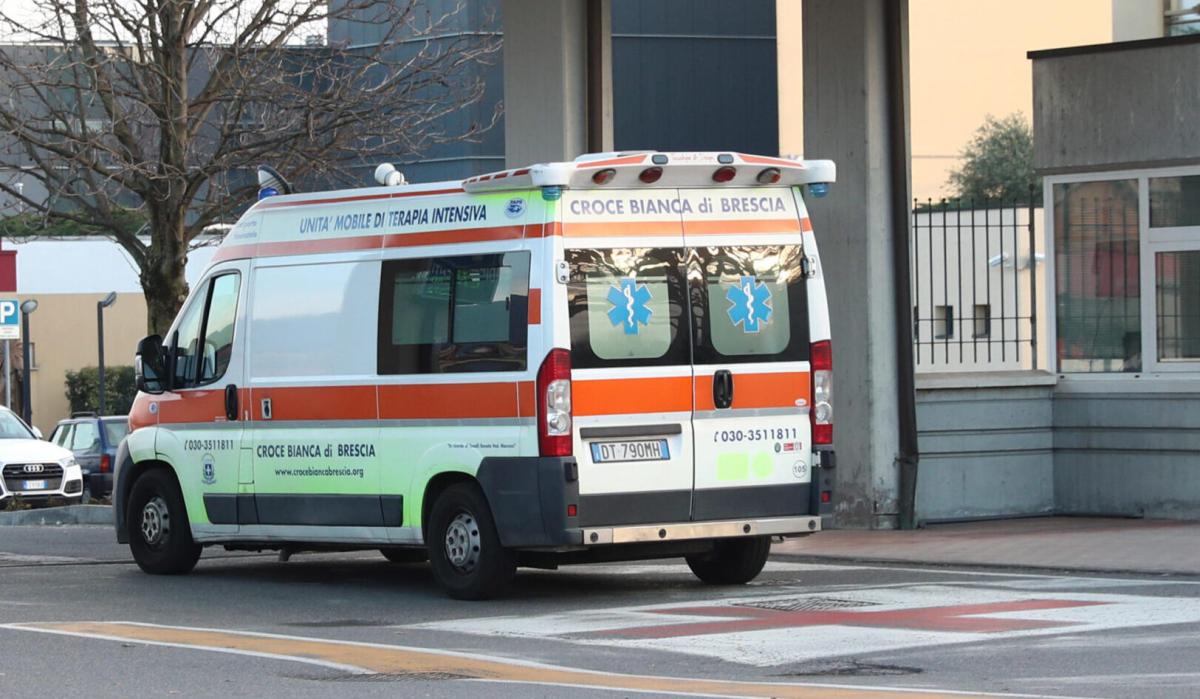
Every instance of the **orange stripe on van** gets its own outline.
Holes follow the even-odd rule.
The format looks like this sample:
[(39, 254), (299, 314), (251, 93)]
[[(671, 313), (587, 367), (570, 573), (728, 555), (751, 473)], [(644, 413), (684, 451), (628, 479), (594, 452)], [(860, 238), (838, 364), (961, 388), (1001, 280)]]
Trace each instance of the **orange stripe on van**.
[(515, 382), (496, 383), (434, 384), (408, 385), (379, 385), (380, 419), (439, 419), (462, 418), (510, 418), (518, 416), (517, 386)]
[(339, 238), (333, 238), (288, 242), (275, 242), (261, 243), (256, 246), (254, 257), (263, 257), (342, 252), (368, 250), (381, 248), (384, 236), (374, 235)]
[(518, 239), (522, 238), (524, 226), (519, 225), (508, 226), (473, 228), (400, 234), (389, 234), (384, 237), (384, 248), (463, 243)]
[(558, 222), (551, 222), (543, 224), (528, 224), (525, 229), (525, 238), (538, 238), (556, 236), (562, 236), (562, 224)]
[(213, 255), (212, 262), (218, 262), (237, 259), (245, 259), (254, 257), (257, 245), (253, 244), (246, 244), (244, 245), (232, 245), (219, 247)]
[[(732, 369), (734, 386), (732, 409), (769, 408), (799, 408), (797, 400), (808, 401), (810, 394), (810, 374), (805, 372), (753, 373), (738, 373), (736, 369)], [(695, 403), (697, 411), (708, 411), (716, 409), (713, 400), (713, 380), (711, 375), (695, 377)]]
[(530, 288), (528, 292), (528, 325), (540, 325), (541, 321), (541, 288)]
[[(224, 386), (217, 388), (191, 389), (165, 393), (152, 397), (149, 402), (156, 404), (159, 424), (199, 423), (226, 422)], [(239, 389), (239, 403), (244, 404), (247, 399), (248, 391), (244, 389)], [(149, 410), (149, 404), (145, 407)]]
[(262, 399), (271, 399), (272, 421), (305, 420), (371, 420), (377, 418), (376, 386), (356, 386), (328, 386), (251, 388), (250, 408), (256, 420), (261, 418)]
[(518, 408), (520, 417), (535, 417), (537, 412), (536, 397), (536, 386), (535, 382), (526, 381), (518, 383)]
[(805, 217), (800, 219), (800, 223), (802, 232), (812, 232), (813, 228), (811, 220), (807, 217)]
[(628, 156), (599, 161), (586, 162), (577, 164), (576, 170), (598, 168), (616, 165), (635, 164), (644, 162), (648, 156), (644, 154), (642, 155)]
[(563, 225), (563, 235), (567, 237), (616, 237), (649, 236), (657, 235), (664, 236), (677, 236), (681, 234), (682, 229), (679, 221), (633, 221), (629, 222), (572, 222)]
[(744, 154), (738, 153), (739, 157), (746, 163), (751, 164), (773, 165), (783, 167), (802, 169), (807, 169), (803, 162), (799, 161)]
[(724, 220), (684, 220), (683, 225), (684, 235), (709, 235), (758, 233), (762, 234), (777, 233), (793, 233), (802, 231), (802, 224), (799, 219), (790, 218), (786, 219), (746, 219)]
[(575, 380), (572, 386), (573, 413), (579, 416), (670, 412), (687, 412), (692, 410), (691, 376), (623, 379)]

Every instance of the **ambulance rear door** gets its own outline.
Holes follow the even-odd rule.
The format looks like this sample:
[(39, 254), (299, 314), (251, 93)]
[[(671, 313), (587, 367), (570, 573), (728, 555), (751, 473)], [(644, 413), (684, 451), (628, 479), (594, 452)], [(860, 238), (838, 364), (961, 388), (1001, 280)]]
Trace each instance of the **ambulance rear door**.
[(569, 267), (568, 302), (572, 372), (575, 452), (579, 470), (579, 522), (581, 526), (636, 524), (689, 521), (693, 481), (692, 424), (693, 398), (684, 243), (676, 189), (578, 191), (563, 192), (562, 209), (564, 257)]
[(811, 446), (808, 412), (810, 381), (807, 284), (803, 269), (802, 226), (792, 192), (786, 188), (680, 190), (692, 324), (695, 407), (692, 424), (695, 456), (694, 493), (691, 517), (697, 521), (808, 514)]

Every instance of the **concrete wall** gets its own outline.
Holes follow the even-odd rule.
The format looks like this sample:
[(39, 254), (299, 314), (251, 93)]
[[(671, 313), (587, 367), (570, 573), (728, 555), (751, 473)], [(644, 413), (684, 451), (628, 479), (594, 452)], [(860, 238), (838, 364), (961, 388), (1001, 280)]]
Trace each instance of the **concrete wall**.
[(1200, 66), (1200, 35), (1113, 45), (1033, 52), (1035, 167), (1044, 174), (1093, 170), (1200, 163), (1200, 120), (1193, 117), (1200, 112), (1200, 83), (1193, 70), (1180, 70), (1180, 66)]
[(926, 521), (1051, 514), (1143, 516), (1153, 518), (1200, 519), (1200, 378), (1096, 377), (1059, 377), (1031, 372), (966, 375), (923, 376), (918, 381), (918, 418), (921, 454), (917, 504), (918, 519)]
[(1045, 514), (1055, 511), (1053, 435), (1053, 376), (1026, 374), (992, 374), (984, 376), (924, 377), (918, 381), (917, 408), (921, 457), (918, 481), (917, 510), (920, 521)]
[(1096, 513), (1193, 519), (1200, 518), (1200, 378), (1161, 379), (1122, 377), (1060, 381), (1056, 391), (1054, 411), (1055, 447), (1055, 491), (1059, 512), (1080, 514)]

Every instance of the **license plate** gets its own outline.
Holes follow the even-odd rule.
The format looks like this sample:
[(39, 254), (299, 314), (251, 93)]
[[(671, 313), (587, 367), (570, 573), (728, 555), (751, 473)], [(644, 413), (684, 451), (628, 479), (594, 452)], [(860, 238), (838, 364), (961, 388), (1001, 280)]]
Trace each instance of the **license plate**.
[(593, 463), (667, 460), (670, 458), (667, 440), (662, 439), (648, 440), (607, 442), (593, 443), (590, 445)]
[(24, 481), (23, 486), (23, 490), (43, 490), (47, 489), (47, 480), (35, 480), (33, 481)]

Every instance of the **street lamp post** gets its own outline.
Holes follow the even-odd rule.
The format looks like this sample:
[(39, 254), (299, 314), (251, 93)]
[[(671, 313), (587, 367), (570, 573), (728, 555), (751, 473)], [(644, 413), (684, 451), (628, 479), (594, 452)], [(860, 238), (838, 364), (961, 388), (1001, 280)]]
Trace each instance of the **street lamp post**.
[(23, 418), (27, 424), (32, 424), (31, 395), (31, 372), (32, 368), (31, 351), (31, 342), (29, 324), (29, 316), (39, 307), (36, 299), (29, 299), (21, 303), (21, 311), (23, 359), (22, 405)]
[(102, 300), (97, 302), (98, 348), (98, 398), (98, 413), (102, 416), (106, 414), (106, 388), (105, 373), (104, 340), (103, 310), (115, 303), (117, 296), (115, 291), (110, 293)]

